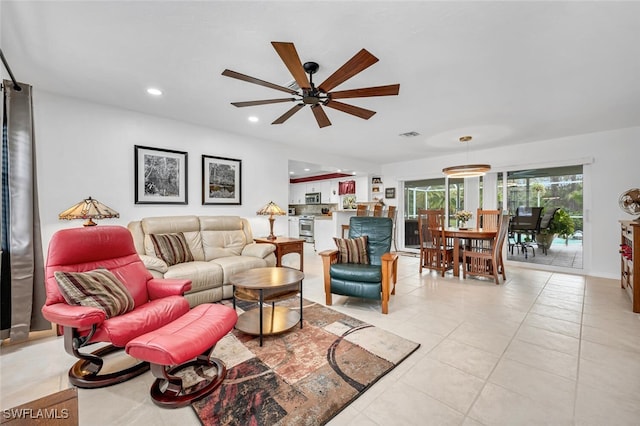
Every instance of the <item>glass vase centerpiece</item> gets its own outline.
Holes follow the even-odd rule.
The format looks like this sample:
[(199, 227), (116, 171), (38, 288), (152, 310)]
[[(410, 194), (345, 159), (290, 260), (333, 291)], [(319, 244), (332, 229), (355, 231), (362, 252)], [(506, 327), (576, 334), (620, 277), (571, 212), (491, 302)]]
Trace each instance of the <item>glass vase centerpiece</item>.
[(454, 215), (458, 223), (458, 228), (462, 229), (466, 228), (467, 222), (471, 219), (472, 215), (472, 213), (468, 211), (464, 210), (456, 211)]

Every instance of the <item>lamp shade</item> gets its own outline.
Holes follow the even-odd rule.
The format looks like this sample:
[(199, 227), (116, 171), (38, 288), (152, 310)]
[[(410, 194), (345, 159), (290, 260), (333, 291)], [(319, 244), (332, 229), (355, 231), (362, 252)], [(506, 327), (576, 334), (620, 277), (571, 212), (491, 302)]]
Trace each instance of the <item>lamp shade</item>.
[(272, 201), (271, 201), (259, 210), (257, 212), (258, 215), (268, 215), (269, 217), (270, 229), (270, 233), (267, 239), (272, 240), (277, 239), (273, 232), (273, 227), (275, 219), (273, 215), (285, 215), (286, 213), (276, 204)]
[(78, 219), (87, 219), (83, 226), (93, 226), (97, 225), (92, 219), (119, 218), (119, 213), (95, 199), (89, 197), (80, 202), (59, 214), (59, 219), (69, 220)]
[(257, 213), (259, 215), (286, 215), (286, 212), (282, 210), (279, 206), (272, 201), (270, 201), (270, 202), (260, 209)]

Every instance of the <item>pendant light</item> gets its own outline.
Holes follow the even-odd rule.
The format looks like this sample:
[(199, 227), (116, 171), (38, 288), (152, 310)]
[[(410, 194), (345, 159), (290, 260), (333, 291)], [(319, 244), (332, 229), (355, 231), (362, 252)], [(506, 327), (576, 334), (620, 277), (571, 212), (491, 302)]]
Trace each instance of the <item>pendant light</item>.
[[(462, 178), (469, 177), (474, 177), (483, 176), (487, 172), (491, 170), (491, 166), (487, 164), (469, 164), (465, 165), (454, 166), (443, 168), (442, 172), (447, 176), (452, 177)], [(469, 147), (468, 143), (472, 140), (472, 136), (463, 136), (459, 138), (459, 141), (463, 143), (467, 143), (467, 161), (469, 154)]]

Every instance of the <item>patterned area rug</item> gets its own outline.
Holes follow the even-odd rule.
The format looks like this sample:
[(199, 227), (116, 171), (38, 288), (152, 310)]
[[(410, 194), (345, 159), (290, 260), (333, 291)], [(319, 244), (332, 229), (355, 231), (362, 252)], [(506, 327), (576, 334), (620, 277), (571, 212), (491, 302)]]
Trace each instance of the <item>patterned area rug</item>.
[[(265, 337), (261, 348), (258, 338), (235, 330), (218, 343), (212, 355), (224, 361), (228, 369), (224, 383), (210, 395), (191, 405), (204, 425), (323, 425), (361, 395), (372, 385), (417, 349), (420, 345), (318, 304), (304, 300), (303, 329), (298, 325), (286, 333)], [(291, 301), (292, 310), (300, 303)]]

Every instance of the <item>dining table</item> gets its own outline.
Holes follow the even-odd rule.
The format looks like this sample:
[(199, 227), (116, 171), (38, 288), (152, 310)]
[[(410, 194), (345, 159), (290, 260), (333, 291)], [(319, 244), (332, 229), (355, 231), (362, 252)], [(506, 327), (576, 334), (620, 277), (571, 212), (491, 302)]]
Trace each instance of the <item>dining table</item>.
[(467, 228), (461, 228), (449, 227), (444, 229), (445, 238), (453, 238), (453, 255), (454, 259), (453, 270), (453, 275), (458, 278), (460, 274), (460, 244), (461, 240), (467, 241), (474, 240), (490, 240), (496, 237), (497, 233), (497, 229)]

